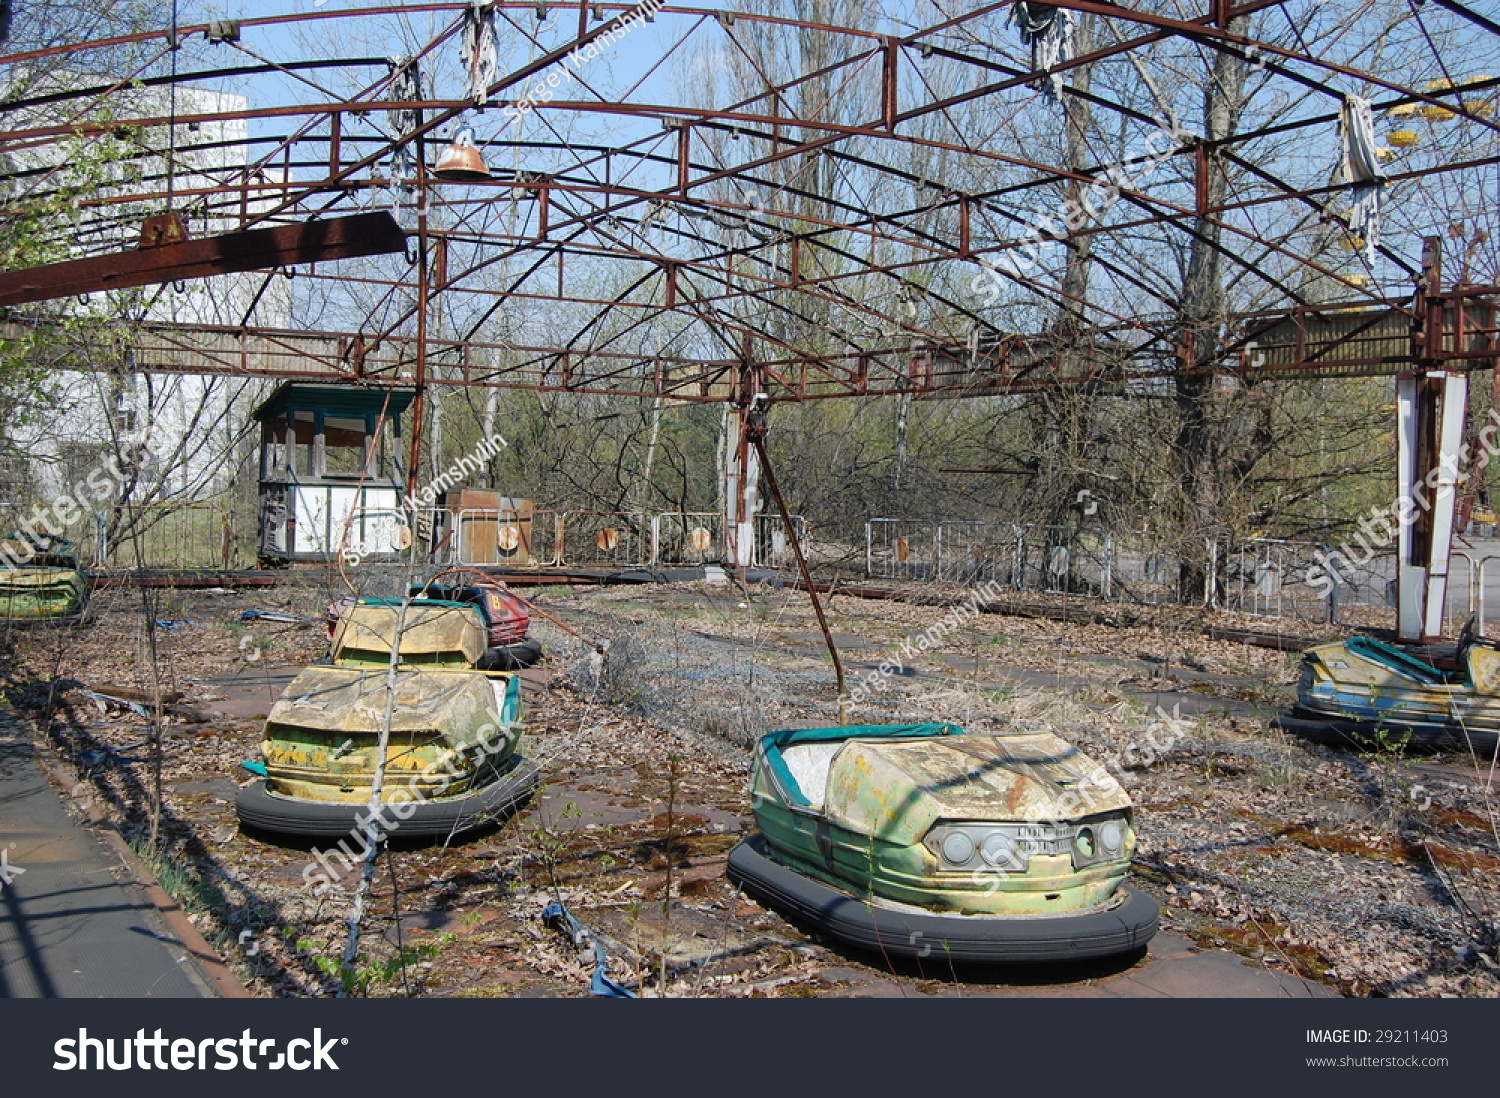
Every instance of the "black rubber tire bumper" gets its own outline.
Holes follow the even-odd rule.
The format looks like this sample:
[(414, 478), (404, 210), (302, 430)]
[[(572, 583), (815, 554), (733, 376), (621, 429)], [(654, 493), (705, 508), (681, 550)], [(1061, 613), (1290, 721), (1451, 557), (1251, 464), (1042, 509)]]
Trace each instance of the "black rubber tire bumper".
[(520, 670), (531, 666), (539, 661), (543, 653), (541, 641), (528, 637), (514, 644), (487, 649), (477, 665), (478, 669), (489, 671), (509, 671)]
[(1494, 755), (1500, 735), (1489, 729), (1464, 728), (1456, 725), (1407, 722), (1389, 719), (1363, 720), (1326, 714), (1296, 706), (1288, 713), (1273, 718), (1270, 727), (1325, 746), (1366, 750), (1380, 746), (1383, 738), (1406, 737), (1405, 747), (1439, 751), (1470, 750), (1486, 755)]
[[(383, 813), (377, 826), (387, 837), (420, 838), (445, 837), (502, 820), (524, 804), (539, 784), (539, 772), (534, 762), (519, 756), (513, 756), (514, 761), (493, 783), (463, 796), (415, 802), (407, 819), (400, 819), (392, 812)], [(338, 838), (358, 831), (367, 811), (366, 803), (326, 802), (287, 797), (270, 791), (264, 779), (242, 789), (235, 804), (240, 825), (264, 832), (320, 838)]]
[(1152, 897), (1123, 886), (1124, 901), (1107, 910), (1046, 917), (1005, 917), (950, 915), (911, 911), (862, 900), (782, 866), (770, 858), (763, 835), (750, 836), (732, 849), (728, 861), (728, 878), (755, 899), (793, 919), (858, 948), (877, 953), (920, 959), (930, 957), (965, 964), (1015, 964), (1068, 962), (1110, 956), (1142, 949), (1157, 931), (1158, 907)]

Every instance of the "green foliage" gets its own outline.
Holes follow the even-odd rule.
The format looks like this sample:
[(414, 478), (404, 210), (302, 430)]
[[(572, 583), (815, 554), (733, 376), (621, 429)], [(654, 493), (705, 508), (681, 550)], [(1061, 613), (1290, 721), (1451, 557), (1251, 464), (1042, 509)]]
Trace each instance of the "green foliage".
[[(134, 130), (123, 127), (104, 134), (76, 133), (56, 147), (54, 163), (43, 165), (18, 164), (13, 156), (2, 166), (12, 172), (9, 190), (0, 193), (0, 270), (18, 270), (60, 262), (75, 257), (73, 231), (79, 210), (118, 181), (129, 181), (140, 174)], [(118, 323), (139, 291), (114, 294), (106, 305), (85, 304), (68, 298), (0, 312), (0, 322), (11, 322), (0, 330), (0, 406), (6, 431), (32, 422), (31, 407), (44, 398), (46, 371), (75, 364), (109, 362), (119, 358), (129, 329)]]
[(351, 971), (343, 975), (345, 992), (352, 997), (368, 997), (372, 989), (393, 984), (400, 977), (404, 970), (420, 962), (436, 958), (451, 935), (439, 937), (433, 941), (399, 947), (394, 953), (374, 962), (357, 962)]
[(1403, 754), (1410, 742), (1412, 734), (1409, 729), (1399, 733), (1384, 726), (1377, 726), (1368, 733), (1355, 731), (1350, 733), (1351, 738), (1359, 745), (1359, 753), (1365, 758), (1386, 758)]
[(457, 937), (451, 933), (438, 935), (430, 941), (402, 946), (383, 957), (372, 960), (361, 954), (352, 966), (346, 969), (341, 958), (324, 952), (327, 947), (309, 938), (299, 937), (293, 926), (283, 928), (283, 939), (315, 969), (329, 979), (338, 980), (346, 995), (353, 997), (368, 997), (374, 990), (395, 985), (405, 970), (421, 962), (433, 960), (440, 955), (442, 949)]

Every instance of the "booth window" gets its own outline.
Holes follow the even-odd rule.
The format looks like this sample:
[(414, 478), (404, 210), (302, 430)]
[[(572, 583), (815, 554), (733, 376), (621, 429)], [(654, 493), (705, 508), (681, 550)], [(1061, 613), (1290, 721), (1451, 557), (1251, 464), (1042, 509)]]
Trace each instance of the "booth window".
[(324, 420), (324, 445), (325, 463), (324, 476), (358, 476), (364, 469), (366, 455), (367, 423), (364, 417), (344, 417), (326, 416)]
[(318, 476), (315, 461), (315, 413), (311, 411), (300, 411), (295, 411), (294, 428), (294, 436), (291, 443), (290, 464), (294, 472), (309, 477)]

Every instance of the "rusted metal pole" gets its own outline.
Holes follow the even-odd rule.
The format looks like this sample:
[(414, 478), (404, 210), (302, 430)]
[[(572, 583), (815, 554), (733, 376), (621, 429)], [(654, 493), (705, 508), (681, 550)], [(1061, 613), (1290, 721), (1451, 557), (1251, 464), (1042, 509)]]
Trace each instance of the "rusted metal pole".
[(412, 423), (407, 488), (408, 499), (415, 499), (418, 488), (420, 453), (425, 402), (427, 335), (430, 288), (428, 266), (429, 246), (425, 141), (420, 135), (416, 141), (417, 196), (418, 208), (417, 305), (416, 312), (417, 328), (415, 354), (415, 393), (412, 405)]
[(755, 447), (771, 494), (776, 503), (798, 566), (804, 587), (807, 591), (835, 670), (838, 696), (839, 724), (847, 725), (847, 699), (843, 666), (818, 594), (814, 586), (792, 519), (779, 488), (764, 441), (767, 429), (763, 413), (752, 410), (746, 424), (745, 434), (750, 444)]

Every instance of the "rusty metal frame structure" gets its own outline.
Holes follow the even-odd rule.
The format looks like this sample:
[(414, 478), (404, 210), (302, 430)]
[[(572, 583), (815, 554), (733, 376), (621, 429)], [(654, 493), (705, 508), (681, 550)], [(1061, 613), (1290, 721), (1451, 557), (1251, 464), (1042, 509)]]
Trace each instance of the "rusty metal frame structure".
[[(1010, 6), (996, 2), (899, 33), (746, 11), (668, 4), (651, 15), (671, 44), (625, 94), (602, 93), (580, 72), (585, 98), (555, 98), (525, 108), (531, 121), (486, 146), (547, 168), (498, 170), (489, 183), (454, 185), (432, 179), (427, 162), (435, 140), (475, 109), (468, 97), (395, 98), (392, 78), (409, 65), (450, 68), (468, 4), (448, 2), (306, 12), (171, 28), (0, 57), (0, 68), (129, 45), (150, 55), (122, 79), (0, 102), (0, 183), (42, 194), (63, 148), (127, 132), (141, 143), (142, 179), (90, 198), (71, 237), (83, 254), (102, 254), (135, 234), (139, 212), (186, 204), (247, 231), (358, 213), (396, 190), (386, 161), (407, 147), (414, 165), (411, 263), (316, 265), (296, 273), (303, 285), (364, 295), (323, 330), (263, 321), (252, 306), (235, 324), (143, 324), (135, 364), (144, 369), (393, 384), (484, 386), (744, 404), (757, 391), (776, 401), (891, 394), (990, 395), (1071, 385), (1121, 389), (1194, 370), (1224, 370), (1248, 376), (1385, 374), (1404, 368), (1400, 356), (1342, 355), (1336, 345), (1262, 365), (1244, 350), (1268, 316), (1308, 329), (1330, 315), (1365, 309), (1374, 324), (1395, 315), (1417, 324), (1430, 307), (1403, 290), (1362, 290), (1305, 241), (1348, 228), (1336, 205), (1344, 186), (1284, 179), (1256, 159), (1255, 142), (1303, 142), (1324, 152), (1345, 92), (1358, 86), (1382, 109), (1419, 106), (1461, 118), (1482, 140), (1465, 158), (1389, 171), (1392, 186), (1434, 177), (1479, 181), (1500, 170), (1499, 78), (1440, 90), (1335, 61), (1305, 46), (1297, 29), (1277, 40), (1247, 34), (1247, 21), (1277, 15), (1293, 0), (1206, 0), (1206, 10), (1167, 0), (1055, 0), (1054, 6), (1096, 18), (1114, 37), (1054, 67), (1072, 98), (1138, 136), (1163, 124), (1140, 106), (1071, 79), (1086, 67), (1124, 61), (1162, 42), (1243, 59), (1308, 102), (1306, 109), (1216, 142), (1188, 136), (1170, 152), (1177, 187), (1121, 184), (1113, 213), (1047, 238), (1068, 241), (1152, 233), (1181, 243), (1217, 225), (1219, 258), (1236, 277), (1258, 279), (1271, 306), (1226, 317), (1208, 349), (1183, 336), (1170, 289), (1096, 249), (1089, 261), (1114, 282), (1111, 303), (1067, 297), (1056, 278), (1014, 274), (1029, 214), (1068, 184), (1085, 189), (1112, 178), (1113, 159), (1070, 165), (1044, 158), (1005, 131), (966, 137), (958, 111), (992, 108), (996, 120), (1051, 110), (1034, 71), (982, 35)], [(520, 112), (527, 89), (589, 46), (619, 35), (632, 6), (583, 0), (498, 0), (490, 5), (508, 35), (533, 53), (488, 86), (488, 109)], [(271, 58), (242, 43), (259, 31), (420, 16), (436, 28), (400, 66), (367, 55)], [(660, 72), (706, 36), (759, 77), (756, 91), (711, 106), (659, 95)], [(1448, 369), (1491, 368), (1498, 336), (1492, 286), (1438, 289), (1462, 334), (1436, 352)], [(159, 163), (213, 150), (191, 139), (204, 125), (283, 126), (239, 142), (254, 153), (220, 180), (182, 188)], [(961, 287), (988, 270), (1013, 296), (1007, 306), (1035, 319), (1071, 305), (1090, 311), (1089, 343), (1061, 348), (1040, 322), (1023, 336)], [(765, 70), (735, 27), (775, 36), (819, 35), (841, 47), (824, 67), (778, 76)], [(238, 109), (151, 109), (152, 89), (247, 81), (251, 98)], [(888, 185), (857, 200), (800, 182), (804, 168), (824, 162)], [(497, 339), (496, 319), (506, 308), (554, 315), (566, 304), (569, 331)], [(1500, 27), (1460, 0), (1437, 0), (1425, 11), (1494, 44)], [(805, 85), (856, 99), (857, 114), (795, 109)], [(617, 139), (567, 139), (552, 122), (572, 118), (618, 127)], [(202, 37), (221, 65), (164, 69), (176, 51)], [(935, 57), (968, 78), (968, 87), (942, 92), (927, 81), (922, 63)], [(305, 102), (254, 102), (256, 83), (276, 79), (308, 91)], [(1251, 183), (1212, 206), (1208, 173), (1232, 167)], [(1381, 251), (1389, 269), (1416, 280), (1420, 260), (1391, 245)], [(394, 137), (371, 124), (371, 115), (405, 110), (416, 122)], [(7, 324), (46, 325), (48, 313), (10, 310)], [(546, 35), (528, 19), (558, 13)], [(328, 78), (330, 69), (354, 80), (352, 92)], [(444, 300), (451, 331), (434, 330)], [(992, 170), (1008, 176), (996, 187), (979, 182)]]

